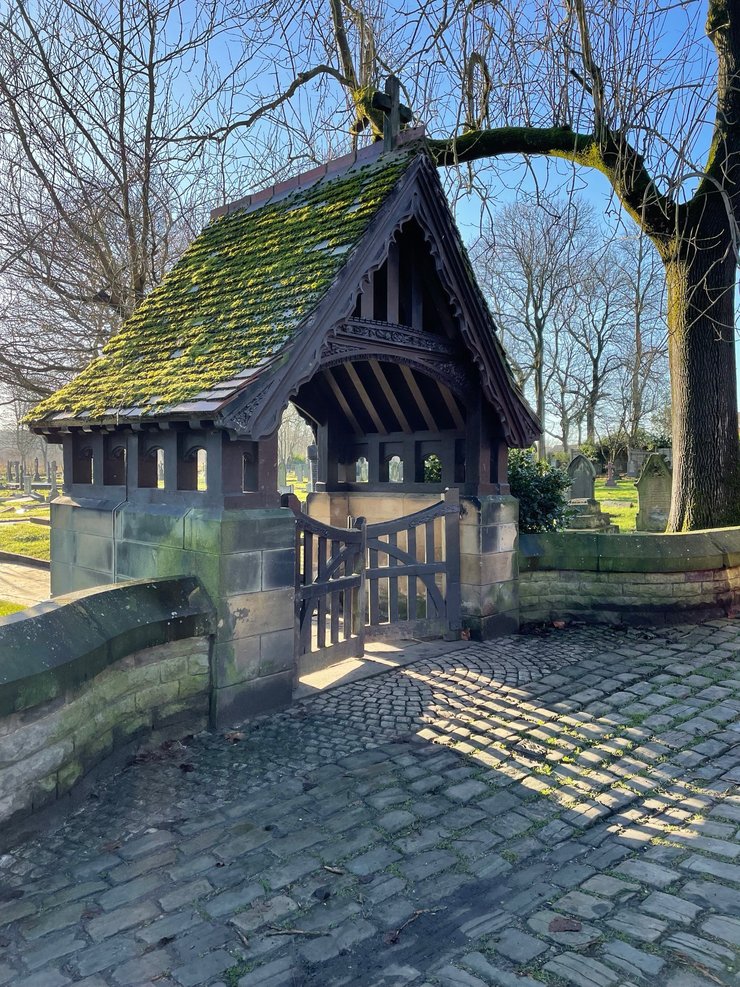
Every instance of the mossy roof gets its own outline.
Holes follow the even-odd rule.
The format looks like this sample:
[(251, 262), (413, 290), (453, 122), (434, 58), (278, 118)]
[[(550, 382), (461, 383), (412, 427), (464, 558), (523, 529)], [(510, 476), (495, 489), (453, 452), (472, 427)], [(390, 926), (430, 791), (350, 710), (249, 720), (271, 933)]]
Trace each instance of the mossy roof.
[(180, 260), (111, 339), (98, 357), (76, 378), (36, 406), (27, 418), (34, 425), (82, 419), (86, 422), (114, 417), (148, 418), (215, 408), (230, 398), (290, 343), (325, 294), (416, 155), (412, 150), (382, 156), (370, 164), (353, 167), (335, 177), (328, 176), (306, 187), (273, 197), (262, 206), (232, 210), (209, 224), (187, 249)]

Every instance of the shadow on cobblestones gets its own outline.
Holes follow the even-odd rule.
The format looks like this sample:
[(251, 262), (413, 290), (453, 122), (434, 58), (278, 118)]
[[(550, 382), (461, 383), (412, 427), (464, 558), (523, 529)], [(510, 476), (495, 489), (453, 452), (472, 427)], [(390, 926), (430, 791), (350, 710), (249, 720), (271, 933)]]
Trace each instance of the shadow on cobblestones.
[(238, 743), (207, 733), (127, 770), (99, 786), (82, 808), (59, 827), (28, 838), (0, 858), (0, 984), (187, 985), (410, 985), (535, 987), (540, 982), (606, 987), (650, 979), (659, 987), (707, 987), (737, 983), (740, 939), (740, 795), (740, 630), (729, 620), (653, 633), (576, 629), (478, 644), (309, 698), (281, 714), (248, 722)]

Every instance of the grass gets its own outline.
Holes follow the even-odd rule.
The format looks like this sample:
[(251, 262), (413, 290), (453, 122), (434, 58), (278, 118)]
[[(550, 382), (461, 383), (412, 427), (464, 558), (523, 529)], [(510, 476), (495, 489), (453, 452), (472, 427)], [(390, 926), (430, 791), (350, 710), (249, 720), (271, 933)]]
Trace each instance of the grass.
[(50, 528), (28, 522), (20, 522), (16, 524), (8, 524), (0, 525), (0, 551), (29, 556), (34, 558), (48, 561), (50, 557)]
[(25, 609), (23, 605), (18, 604), (3, 600), (0, 600), (0, 617), (10, 615)]
[(638, 505), (637, 491), (634, 481), (629, 479), (618, 479), (616, 488), (605, 488), (605, 478), (597, 477), (595, 484), (595, 498), (600, 503), (602, 510), (612, 516), (612, 522), (618, 525), (621, 532), (634, 531)]
[(7, 520), (26, 516), (29, 517), (40, 517), (48, 520), (50, 515), (50, 505), (39, 502), (32, 498), (19, 497), (16, 495), (10, 498), (6, 498), (0, 497), (0, 520)]

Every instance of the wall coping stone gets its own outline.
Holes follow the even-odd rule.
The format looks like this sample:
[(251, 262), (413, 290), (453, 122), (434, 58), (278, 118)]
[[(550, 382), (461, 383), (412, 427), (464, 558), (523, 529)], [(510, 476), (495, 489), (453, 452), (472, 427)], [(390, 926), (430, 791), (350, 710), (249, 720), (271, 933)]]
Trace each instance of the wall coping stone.
[(100, 671), (129, 654), (172, 641), (213, 634), (215, 630), (215, 609), (198, 579), (192, 575), (176, 578), (133, 581), (62, 596), (0, 619), (0, 716), (28, 709), (54, 699), (97, 675)]
[(651, 533), (607, 534), (566, 531), (531, 534), (520, 533), (519, 538), (520, 572), (567, 570), (598, 572), (618, 572), (661, 573), (715, 570), (740, 565), (740, 527), (709, 529), (684, 533)]

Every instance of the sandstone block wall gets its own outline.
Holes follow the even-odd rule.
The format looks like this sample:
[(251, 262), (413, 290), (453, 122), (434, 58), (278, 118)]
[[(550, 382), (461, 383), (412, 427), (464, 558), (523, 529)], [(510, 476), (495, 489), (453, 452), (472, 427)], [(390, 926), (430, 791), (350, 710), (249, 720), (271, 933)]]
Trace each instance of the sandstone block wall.
[(211, 689), (211, 636), (214, 621), (209, 602), (195, 579), (134, 584), (91, 593), (80, 593), (0, 620), (0, 824), (7, 824), (64, 796), (93, 769), (114, 755), (127, 756), (143, 743), (149, 745), (202, 729), (208, 724)]
[(725, 528), (683, 534), (587, 535), (565, 532), (521, 536), (519, 592), (522, 624), (540, 623), (559, 619), (618, 624), (667, 624), (689, 619), (724, 615), (740, 606), (740, 528)]

